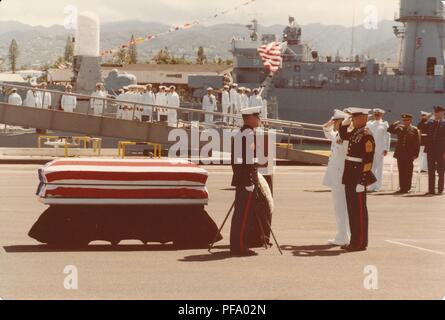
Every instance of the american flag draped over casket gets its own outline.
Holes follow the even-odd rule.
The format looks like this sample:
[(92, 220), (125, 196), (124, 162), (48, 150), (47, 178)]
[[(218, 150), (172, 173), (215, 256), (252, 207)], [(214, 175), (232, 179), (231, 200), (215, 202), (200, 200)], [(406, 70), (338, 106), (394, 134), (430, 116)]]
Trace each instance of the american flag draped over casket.
[(208, 201), (208, 192), (206, 186), (208, 175), (207, 171), (197, 165), (185, 160), (174, 159), (154, 160), (88, 159), (60, 159), (49, 163), (39, 171), (40, 184), (37, 193), (42, 202), (49, 205), (107, 205), (111, 204), (136, 205), (205, 205)]

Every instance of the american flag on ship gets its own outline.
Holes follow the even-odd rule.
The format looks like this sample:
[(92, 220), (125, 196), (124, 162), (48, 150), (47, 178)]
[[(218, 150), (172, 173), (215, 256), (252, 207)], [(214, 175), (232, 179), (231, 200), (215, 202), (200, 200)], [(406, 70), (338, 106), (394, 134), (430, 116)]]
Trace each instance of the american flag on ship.
[(287, 47), (287, 42), (271, 42), (271, 43), (263, 45), (257, 49), (262, 59), (265, 68), (269, 70), (271, 73), (275, 73), (282, 65), (283, 58), (283, 54)]

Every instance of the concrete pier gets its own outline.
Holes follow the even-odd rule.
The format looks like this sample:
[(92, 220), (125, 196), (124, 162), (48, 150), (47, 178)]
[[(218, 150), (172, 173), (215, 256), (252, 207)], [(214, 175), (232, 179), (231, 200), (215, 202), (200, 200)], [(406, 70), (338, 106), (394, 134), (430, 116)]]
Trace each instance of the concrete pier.
[[(45, 208), (34, 195), (38, 183), (37, 170), (40, 166), (26, 165), (1, 165), (0, 170), (0, 269), (0, 297), (6, 299), (242, 299), (442, 299), (445, 295), (445, 197), (424, 198), (419, 192), (402, 197), (391, 195), (391, 176), (386, 172), (383, 192), (369, 196), (370, 221), (370, 246), (368, 252), (346, 253), (338, 248), (326, 246), (327, 241), (335, 235), (335, 223), (330, 191), (321, 186), (324, 167), (278, 167), (274, 179), (275, 207), (273, 227), (284, 252), (282, 257), (275, 248), (258, 250), (259, 256), (251, 258), (231, 258), (228, 254), (229, 225), (222, 231), (225, 239), (217, 245), (213, 255), (204, 250), (178, 251), (169, 245), (154, 244), (147, 247), (135, 242), (125, 242), (113, 249), (108, 243), (93, 243), (87, 250), (57, 251), (40, 245), (27, 237), (27, 232)], [(218, 224), (222, 222), (235, 194), (230, 187), (231, 167), (208, 166), (210, 201), (208, 211)], [(64, 267), (71, 264), (78, 268), (79, 290), (66, 291), (64, 287)], [(364, 285), (369, 270), (377, 271), (377, 290)], [(421, 190), (426, 192), (426, 175), (421, 177)]]

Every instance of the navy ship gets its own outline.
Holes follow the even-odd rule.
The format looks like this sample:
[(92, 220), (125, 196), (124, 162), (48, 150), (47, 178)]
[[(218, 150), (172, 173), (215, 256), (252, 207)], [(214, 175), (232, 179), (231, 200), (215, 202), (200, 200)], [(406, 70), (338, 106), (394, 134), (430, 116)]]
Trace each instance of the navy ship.
[[(234, 81), (245, 87), (257, 87), (263, 84), (267, 84), (263, 94), (269, 101), (276, 102), (278, 111), (274, 116), (280, 119), (320, 124), (324, 122), (334, 108), (342, 109), (349, 106), (380, 107), (388, 111), (387, 118), (391, 120), (397, 119), (401, 113), (410, 113), (416, 116), (423, 110), (428, 111), (435, 105), (445, 104), (444, 84), (444, 40), (445, 25), (444, 4), (439, 0), (400, 0), (400, 15), (396, 20), (400, 25), (394, 27), (394, 34), (402, 41), (398, 67), (389, 70), (373, 59), (362, 61), (357, 57), (354, 61), (342, 61), (337, 57), (328, 57), (321, 59), (316, 51), (311, 50), (301, 39), (303, 30), (297, 25), (294, 18), (289, 18), (289, 25), (283, 30), (282, 39), (278, 39), (273, 35), (259, 35), (255, 19), (249, 27), (251, 35), (249, 40), (233, 40), (231, 49), (234, 59)], [(265, 69), (257, 50), (261, 45), (274, 41), (287, 41), (287, 48), (283, 55), (282, 68), (269, 79), (269, 74)]]

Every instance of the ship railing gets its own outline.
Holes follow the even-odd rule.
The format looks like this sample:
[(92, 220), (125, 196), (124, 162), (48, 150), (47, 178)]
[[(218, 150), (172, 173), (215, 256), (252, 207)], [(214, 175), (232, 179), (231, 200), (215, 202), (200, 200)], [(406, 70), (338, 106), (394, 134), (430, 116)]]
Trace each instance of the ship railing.
[[(0, 88), (3, 88), (3, 93), (9, 89), (15, 88), (19, 91), (26, 92), (32, 89), (34, 92), (49, 93), (58, 98), (56, 103), (52, 95), (52, 104), (48, 109), (61, 112), (61, 106), (60, 99), (63, 95), (76, 97), (79, 106), (83, 106), (76, 109), (74, 113), (95, 116), (113, 118), (117, 118), (117, 112), (117, 108), (122, 105), (129, 106), (132, 110), (132, 120), (125, 121), (142, 121), (136, 117), (137, 108), (141, 109), (147, 107), (153, 110), (159, 109), (170, 110), (174, 110), (178, 112), (177, 120), (174, 127), (178, 128), (185, 127), (191, 127), (198, 123), (200, 127), (207, 129), (211, 128), (218, 129), (235, 129), (239, 127), (235, 123), (242, 123), (242, 116), (230, 113), (212, 112), (193, 108), (165, 106), (125, 100), (119, 100), (113, 97), (108, 96), (105, 98), (82, 94), (59, 91), (5, 83), (0, 83)], [(322, 137), (322, 125), (275, 119), (262, 119), (266, 131), (270, 129), (276, 129), (277, 136), (287, 140), (289, 144), (298, 144), (302, 145), (307, 142), (314, 143), (325, 143), (330, 141)], [(221, 122), (205, 123), (202, 119), (206, 115), (212, 115), (218, 119), (229, 119), (229, 124)], [(93, 101), (102, 101), (102, 110), (101, 114), (94, 114), (92, 111), (93, 107), (90, 102)], [(152, 115), (147, 122), (163, 125), (168, 125), (166, 122), (156, 121)], [(42, 94), (42, 100), (41, 104), (45, 106), (45, 94)], [(116, 111), (110, 111), (110, 107), (116, 108)], [(185, 121), (183, 115), (190, 115)], [(7, 94), (4, 99), (7, 105)], [(84, 112), (80, 112), (83, 107)], [(25, 98), (22, 102), (25, 103)]]

